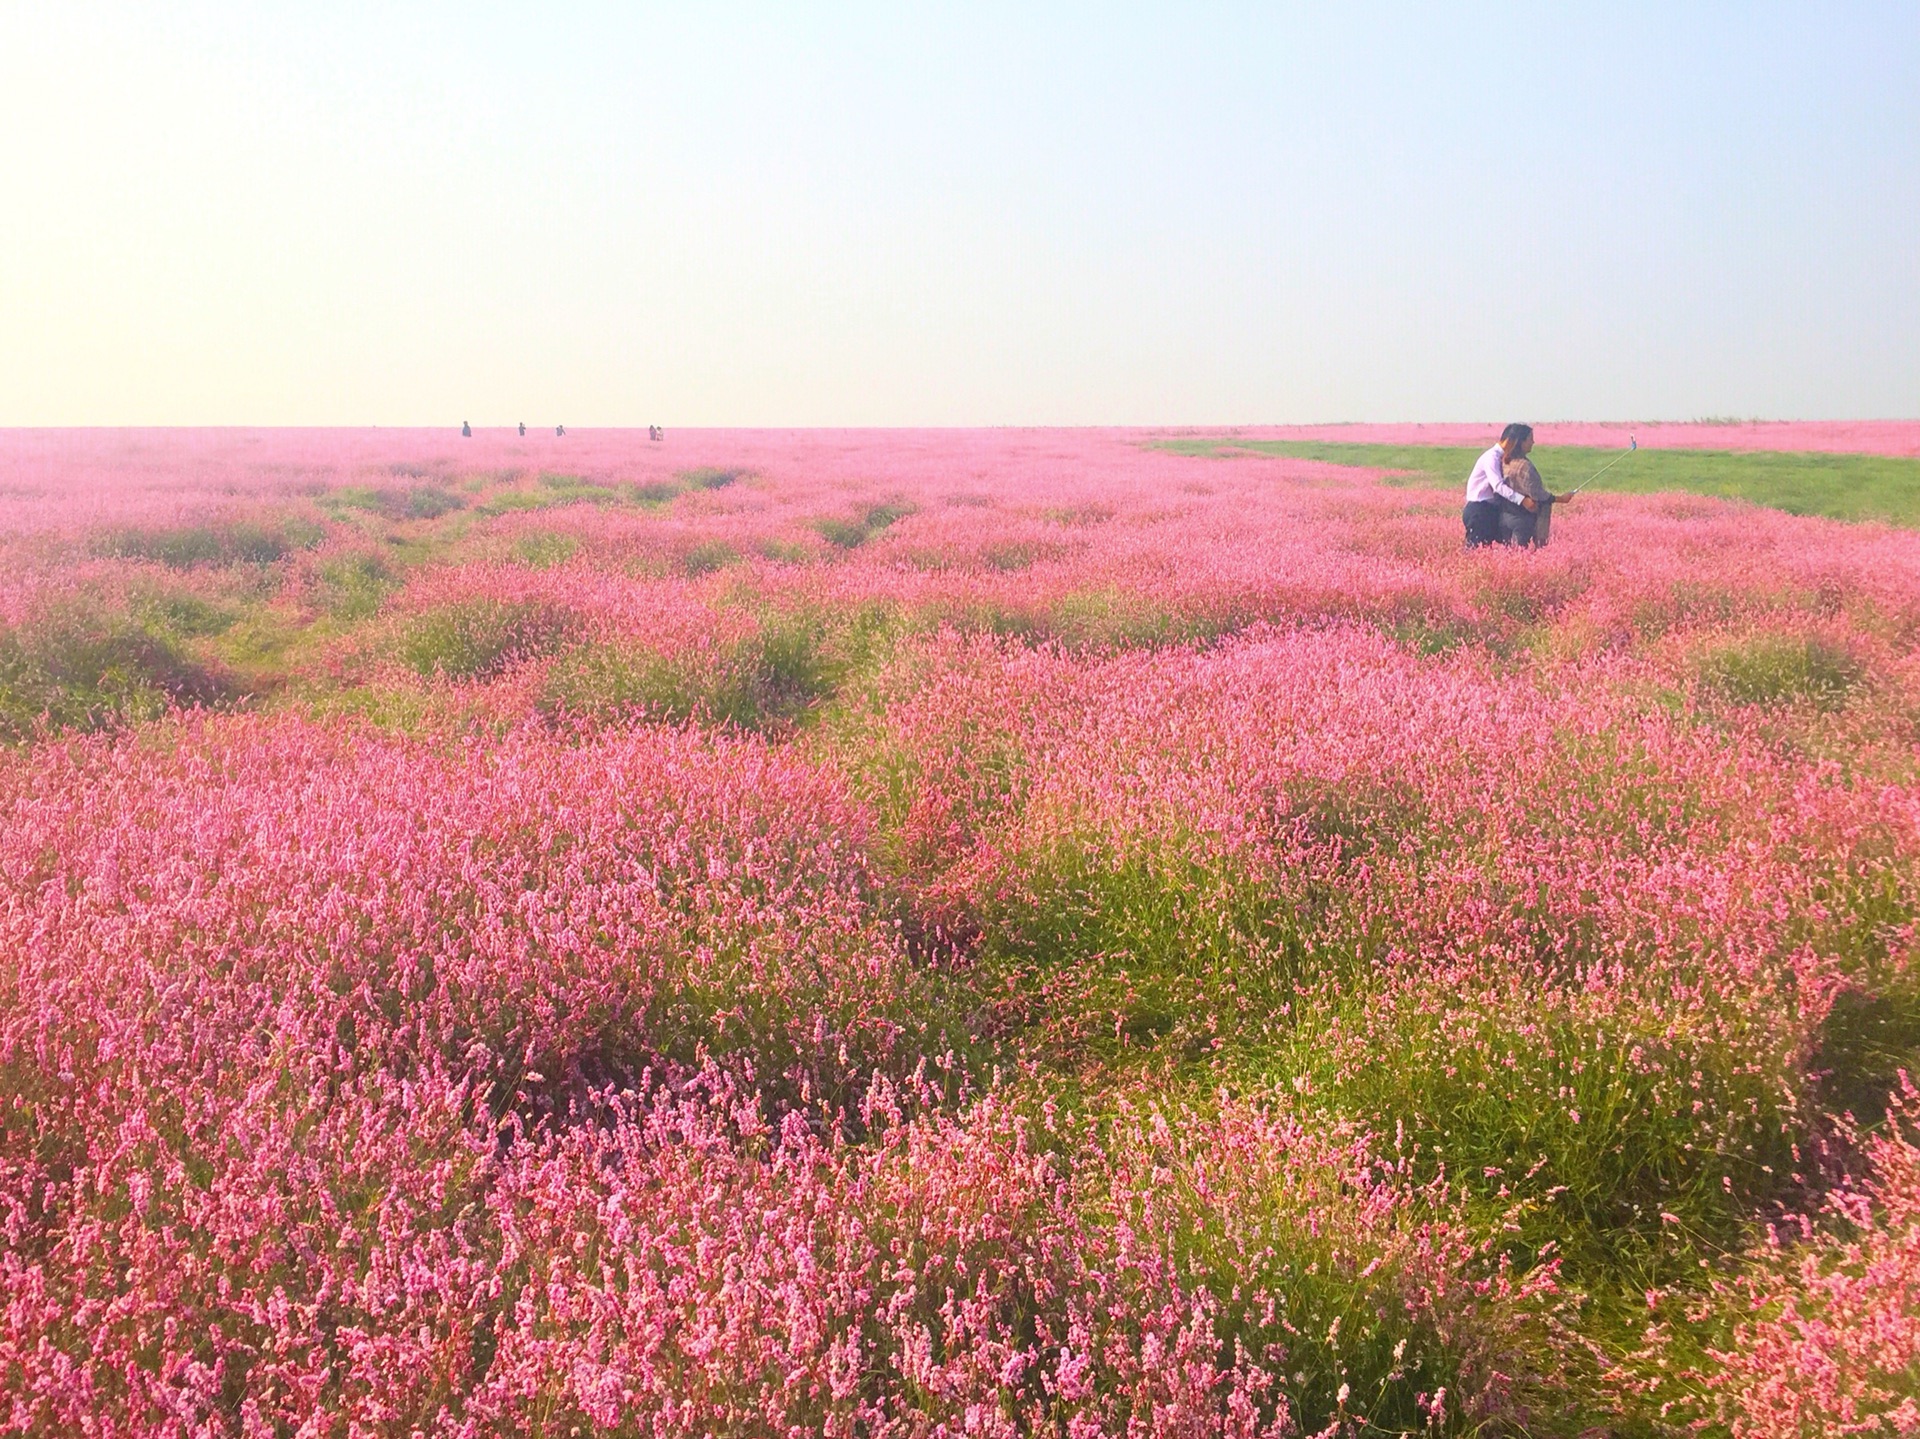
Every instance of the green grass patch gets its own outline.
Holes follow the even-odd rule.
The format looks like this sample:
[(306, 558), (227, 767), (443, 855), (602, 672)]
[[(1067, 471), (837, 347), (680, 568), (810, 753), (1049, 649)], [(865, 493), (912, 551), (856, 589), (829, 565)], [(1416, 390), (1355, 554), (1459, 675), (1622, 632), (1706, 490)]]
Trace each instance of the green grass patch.
[(296, 659), (310, 652), (310, 643), (318, 637), (284, 608), (275, 606), (252, 606), (208, 645), (210, 654), (244, 680), (248, 690), (254, 692), (277, 688), (285, 682)]
[(815, 518), (810, 524), (829, 544), (843, 550), (850, 550), (858, 547), (884, 532), (900, 519), (912, 513), (914, 507), (904, 503), (883, 503), (867, 507), (857, 515), (847, 518), (826, 516)]
[(496, 516), (509, 513), (546, 510), (584, 504), (606, 507), (625, 505), (631, 497), (625, 489), (571, 474), (547, 472), (540, 474), (533, 488), (497, 489), (475, 508), (482, 516)]
[(1046, 617), (1047, 635), (1073, 648), (1101, 650), (1153, 648), (1211, 638), (1232, 626), (1217, 618), (1189, 614), (1164, 607), (1149, 596), (1113, 587), (1070, 593), (1057, 600)]
[(134, 593), (131, 607), (135, 615), (149, 627), (179, 638), (197, 639), (220, 636), (239, 620), (239, 611), (230, 605), (214, 602), (187, 591), (169, 588), (158, 588)]
[(548, 569), (563, 564), (574, 556), (579, 547), (579, 542), (575, 537), (548, 531), (523, 534), (514, 541), (513, 555), (518, 562), (535, 569)]
[(635, 644), (597, 643), (577, 647), (559, 657), (550, 669), (538, 704), (545, 714), (606, 721), (633, 718), (682, 723), (697, 716), (719, 723), (749, 724), (756, 717), (749, 688), (741, 683), (731, 668), (704, 655), (667, 655)]
[(764, 537), (755, 543), (753, 550), (764, 558), (778, 563), (798, 565), (807, 563), (813, 556), (813, 551), (805, 544), (773, 537)]
[(686, 488), (698, 490), (713, 490), (730, 486), (746, 476), (749, 472), (741, 469), (710, 467), (699, 467), (679, 472), (677, 477)]
[(240, 564), (273, 564), (296, 550), (315, 546), (324, 538), (324, 531), (309, 522), (272, 525), (254, 522), (226, 522), (172, 527), (122, 527), (97, 536), (90, 547), (95, 553), (110, 557), (143, 560), (178, 570), (228, 567)]
[(349, 512), (363, 512), (393, 521), (428, 520), (465, 508), (466, 498), (438, 484), (420, 484), (408, 486), (355, 486), (330, 492), (319, 499), (320, 507), (338, 517), (344, 517)]
[(1735, 704), (1768, 705), (1806, 703), (1823, 710), (1839, 709), (1864, 678), (1864, 666), (1847, 648), (1818, 636), (1767, 633), (1707, 649), (1696, 659), (1698, 677), (1708, 690)]
[(543, 492), (523, 490), (510, 490), (494, 493), (476, 507), (476, 512), (486, 518), (511, 513), (537, 511), (561, 507), (572, 502), (565, 497)]
[(853, 549), (865, 543), (870, 533), (865, 526), (858, 521), (829, 517), (824, 517), (814, 521), (814, 527), (829, 544), (841, 549)]
[(1738, 1248), (1754, 1206), (1786, 1188), (1798, 1122), (1787, 1078), (1796, 1071), (1788, 1037), (1770, 1032), (1764, 1015), (1712, 1014), (1680, 1026), (1656, 1003), (1640, 1009), (1539, 988), (1464, 996), (1408, 985), (1388, 994), (1358, 989), (1303, 1006), (1292, 1037), (1258, 1069), (1262, 1078), (1291, 1083), (1331, 1110), (1417, 1147), (1423, 1176), (1443, 1171), (1492, 1206), (1526, 1205), (1515, 1239), (1531, 1261), (1557, 1249), (1581, 1282), (1630, 1293), (1694, 1277), (1699, 1256)]
[(1314, 950), (1291, 898), (1227, 856), (1205, 856), (1200, 845), (1168, 836), (1147, 844), (1093, 834), (1067, 835), (1018, 853), (1007, 866), (1007, 881), (982, 889), (977, 913), (983, 963), (1025, 999), (1013, 1006), (1028, 1034), (1023, 1047), (1069, 1069), (1091, 1059), (1115, 1061), (1152, 1054), (1178, 1062), (1211, 1057), (1219, 1046), (1255, 1040), (1286, 1014), (1296, 986), (1329, 960)]
[(672, 481), (651, 481), (638, 483), (633, 488), (632, 493), (635, 503), (650, 508), (659, 508), (669, 504), (685, 491), (680, 483)]
[(1876, 994), (1852, 989), (1837, 996), (1821, 1032), (1821, 1042), (1811, 1065), (1819, 1079), (1822, 1104), (1830, 1113), (1850, 1113), (1863, 1122), (1877, 1124), (1885, 1118), (1888, 1099), (1899, 1091), (1901, 1073), (1920, 1074), (1920, 978), (1907, 972)]
[[(1621, 459), (1622, 449), (1542, 445), (1531, 455), (1550, 489), (1568, 491), (1613, 459), (1620, 461), (1596, 481), (1591, 493), (1683, 492), (1746, 501), (1795, 514), (1854, 521), (1877, 520), (1908, 527), (1920, 526), (1920, 458), (1801, 452), (1642, 449)], [(1467, 475), (1484, 448), (1281, 440), (1201, 439), (1159, 441), (1154, 448), (1197, 457), (1231, 457), (1241, 454), (1278, 456), (1390, 471), (1388, 483), (1463, 491)]]
[(680, 568), (690, 577), (697, 577), (716, 572), (739, 562), (741, 557), (737, 549), (731, 544), (715, 540), (695, 545), (682, 557)]
[[(1232, 1144), (1233, 1119), (1213, 1131), (1211, 1153), (1198, 1138), (1219, 1122), (1197, 1107), (1172, 1111), (1168, 1136), (1135, 1162), (1152, 1165), (1152, 1182), (1127, 1190), (1131, 1204), (1093, 1219), (1141, 1230), (1158, 1221), (1176, 1235), (1174, 1258), (1189, 1289), (1211, 1291), (1221, 1305), (1215, 1333), (1223, 1349), (1271, 1356), (1294, 1423), (1286, 1432), (1348, 1435), (1574, 1433), (1588, 1426), (1567, 1409), (1578, 1401), (1567, 1390), (1568, 1352), (1555, 1338), (1558, 1304), (1477, 1303), (1473, 1291), (1500, 1267), (1493, 1254), (1479, 1253), (1437, 1285), (1428, 1259), (1397, 1224), (1379, 1224), (1356, 1199), (1353, 1168), (1336, 1160), (1257, 1141), (1243, 1162), (1218, 1162)], [(1504, 1379), (1502, 1396), (1557, 1415), (1561, 1426), (1509, 1431), (1504, 1425), (1435, 1424), (1423, 1401), (1444, 1387), (1470, 1414), (1474, 1385), (1486, 1385), (1496, 1364)], [(1406, 1207), (1403, 1224), (1451, 1214), (1451, 1207), (1430, 1194)], [(1292, 1109), (1289, 1095), (1266, 1100), (1274, 1108)]]
[(1039, 547), (1029, 543), (1006, 542), (987, 545), (981, 552), (981, 562), (987, 569), (1005, 573), (1017, 573), (1030, 568), (1041, 552)]
[(582, 476), (549, 472), (540, 474), (539, 483), (544, 490), (568, 503), (588, 503), (598, 505), (610, 505), (623, 503), (625, 497), (618, 487), (598, 482)]
[(322, 563), (316, 573), (315, 598), (320, 609), (333, 618), (348, 621), (369, 618), (377, 613), (386, 596), (399, 586), (399, 576), (385, 557), (376, 552), (360, 551), (337, 556)]
[(908, 627), (927, 632), (947, 625), (961, 632), (990, 633), (1028, 644), (1051, 642), (1078, 652), (1112, 652), (1202, 643), (1239, 629), (1252, 616), (1234, 611), (1209, 613), (1171, 608), (1153, 598), (1112, 586), (1067, 593), (1051, 601), (1019, 602), (986, 598), (957, 602), (946, 600), (920, 605), (908, 618)]
[(766, 615), (756, 631), (728, 648), (666, 654), (636, 642), (591, 643), (570, 650), (552, 664), (539, 704), (545, 714), (605, 720), (636, 718), (678, 723), (696, 719), (765, 731), (792, 726), (834, 696), (859, 657), (851, 641), (859, 619), (834, 625), (808, 612)]
[(375, 685), (326, 686), (294, 685), (282, 692), (279, 702), (316, 720), (329, 722), (345, 719), (402, 734), (421, 733), (448, 721), (448, 709), (442, 697), (415, 689)]
[(1111, 506), (1097, 504), (1047, 509), (1044, 513), (1046, 518), (1054, 523), (1073, 528), (1090, 527), (1106, 523), (1114, 517), (1115, 511)]
[(0, 736), (16, 741), (32, 737), (43, 728), (103, 729), (154, 719), (177, 707), (214, 706), (233, 700), (236, 688), (228, 678), (195, 659), (155, 618), (113, 609), (82, 598), (45, 608), (17, 627), (0, 627)]
[(565, 610), (539, 602), (474, 599), (440, 606), (412, 618), (401, 631), (398, 647), (399, 658), (421, 676), (466, 681), (490, 679), (524, 660), (553, 652), (564, 644), (576, 628), (573, 616)]

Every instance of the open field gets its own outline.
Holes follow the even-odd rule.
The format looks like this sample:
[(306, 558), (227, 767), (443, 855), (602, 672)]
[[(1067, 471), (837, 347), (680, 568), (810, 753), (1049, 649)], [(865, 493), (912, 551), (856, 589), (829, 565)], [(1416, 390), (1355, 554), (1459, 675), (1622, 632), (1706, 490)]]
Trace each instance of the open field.
[[(1907, 527), (1920, 526), (1920, 458), (1862, 453), (1784, 452), (1647, 447), (1621, 460), (1624, 443), (1611, 447), (1541, 443), (1532, 456), (1551, 490), (1570, 490), (1615, 460), (1596, 483), (1615, 493), (1684, 492), (1740, 500), (1797, 514), (1848, 520), (1878, 520)], [(1176, 439), (1162, 442), (1171, 452), (1224, 458), (1258, 455), (1307, 459), (1379, 472), (1388, 482), (1455, 490), (1485, 445), (1459, 446), (1371, 442), (1356, 443), (1306, 439)]]
[[(1705, 430), (1641, 437), (1649, 472), (1747, 497), (1592, 490), (1561, 516), (1545, 552), (1461, 551), (1458, 489), (1469, 432), (1416, 452), (1404, 435), (1074, 431), (593, 433), (13, 432), (0, 441), (0, 1428), (29, 1434), (1611, 1434), (1911, 1432), (1920, 1419), (1920, 1096), (1904, 1083), (1920, 1038), (1920, 533), (1764, 509), (1754, 498), (1909, 522), (1920, 425), (1885, 425), (1809, 462), (1837, 432), (1768, 429), (1779, 454)], [(1542, 428), (1541, 462), (1580, 465), (1612, 432)]]
[[(1895, 457), (1920, 457), (1920, 421), (1769, 421), (1722, 419), (1687, 422), (1541, 422), (1534, 425), (1540, 445), (1589, 447), (1610, 450), (1624, 448), (1629, 436), (1636, 437), (1643, 448), (1772, 453), (1868, 454)], [(1306, 440), (1352, 444), (1384, 444), (1475, 448), (1490, 434), (1497, 435), (1501, 425), (1452, 423), (1386, 424), (1349, 423), (1317, 425), (1234, 427), (1227, 433), (1243, 438), (1267, 440)], [(1164, 432), (1170, 435), (1192, 435), (1198, 431)]]

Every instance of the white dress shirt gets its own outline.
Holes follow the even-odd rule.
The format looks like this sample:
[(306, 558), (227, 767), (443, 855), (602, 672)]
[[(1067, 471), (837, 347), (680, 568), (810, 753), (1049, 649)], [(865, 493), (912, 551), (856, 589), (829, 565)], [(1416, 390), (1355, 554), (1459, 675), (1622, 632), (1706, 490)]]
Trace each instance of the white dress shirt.
[(1523, 495), (1507, 484), (1504, 477), (1505, 453), (1497, 444), (1481, 455), (1474, 466), (1467, 483), (1466, 499), (1467, 503), (1503, 498), (1517, 505), (1522, 503)]

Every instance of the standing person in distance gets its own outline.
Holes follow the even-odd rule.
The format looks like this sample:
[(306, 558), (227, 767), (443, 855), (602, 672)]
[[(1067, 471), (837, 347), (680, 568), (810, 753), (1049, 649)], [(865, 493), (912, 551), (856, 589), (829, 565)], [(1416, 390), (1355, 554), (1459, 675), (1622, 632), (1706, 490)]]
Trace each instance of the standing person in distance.
[(1532, 539), (1532, 518), (1539, 508), (1537, 501), (1511, 486), (1505, 478), (1505, 462), (1514, 457), (1524, 458), (1532, 446), (1533, 428), (1523, 424), (1507, 424), (1498, 443), (1478, 458), (1468, 479), (1463, 516), (1466, 547), (1470, 549), (1497, 543), (1530, 543)]

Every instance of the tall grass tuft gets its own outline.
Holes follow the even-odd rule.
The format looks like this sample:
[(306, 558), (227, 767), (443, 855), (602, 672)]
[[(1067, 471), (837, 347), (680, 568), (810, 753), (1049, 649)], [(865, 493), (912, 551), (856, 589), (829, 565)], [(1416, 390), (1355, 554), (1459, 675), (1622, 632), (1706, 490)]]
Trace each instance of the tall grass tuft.
[(153, 621), (82, 598), (46, 605), (20, 625), (0, 627), (0, 736), (18, 742), (45, 728), (103, 729), (151, 720), (175, 708), (220, 705), (236, 697), (233, 684), (214, 669), (190, 657), (176, 637)]
[(1841, 707), (1865, 676), (1862, 664), (1845, 645), (1817, 635), (1763, 633), (1740, 641), (1708, 648), (1700, 655), (1696, 669), (1703, 684), (1712, 692), (1736, 704), (1769, 705), (1803, 702), (1823, 710)]
[(578, 627), (574, 616), (563, 609), (536, 601), (510, 601), (491, 598), (478, 598), (442, 605), (412, 618), (401, 631), (397, 652), (404, 663), (423, 676), (465, 681), (490, 679), (518, 663), (547, 654), (561, 647)]

